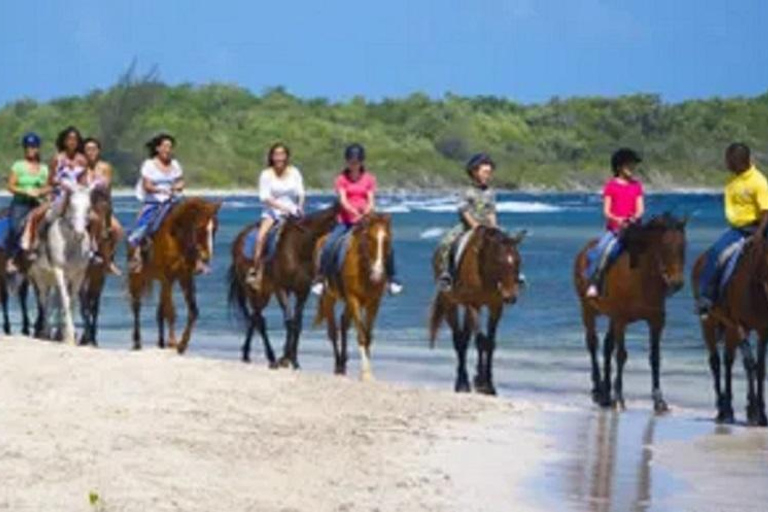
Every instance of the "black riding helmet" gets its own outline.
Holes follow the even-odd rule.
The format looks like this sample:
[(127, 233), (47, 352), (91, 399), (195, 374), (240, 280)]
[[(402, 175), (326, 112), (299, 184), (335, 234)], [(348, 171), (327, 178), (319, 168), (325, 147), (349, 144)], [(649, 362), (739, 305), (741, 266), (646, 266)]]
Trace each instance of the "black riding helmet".
[(353, 143), (345, 149), (344, 156), (346, 161), (356, 160), (360, 162), (364, 162), (366, 157), (365, 149), (361, 144), (357, 143)]
[(619, 170), (625, 166), (628, 165), (640, 163), (643, 161), (639, 154), (630, 148), (620, 148), (611, 156), (611, 165), (614, 175), (618, 175)]
[(468, 175), (472, 178), (474, 171), (483, 165), (490, 165), (494, 170), (496, 166), (495, 163), (488, 154), (484, 153), (477, 153), (470, 158), (467, 163), (465, 168)]

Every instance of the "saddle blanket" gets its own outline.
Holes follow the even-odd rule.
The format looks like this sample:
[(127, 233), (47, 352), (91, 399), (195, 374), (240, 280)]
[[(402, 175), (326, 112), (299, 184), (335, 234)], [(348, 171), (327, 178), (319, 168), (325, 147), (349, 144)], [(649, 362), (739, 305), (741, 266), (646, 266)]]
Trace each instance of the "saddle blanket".
[[(278, 239), (283, 227), (283, 222), (277, 222), (270, 229), (267, 234), (266, 241), (264, 248), (264, 261), (270, 261), (274, 256), (276, 252)], [(258, 233), (259, 225), (257, 224), (249, 231), (245, 238), (242, 250), (243, 255), (245, 258), (252, 259), (254, 254), (255, 249), (258, 238)]]

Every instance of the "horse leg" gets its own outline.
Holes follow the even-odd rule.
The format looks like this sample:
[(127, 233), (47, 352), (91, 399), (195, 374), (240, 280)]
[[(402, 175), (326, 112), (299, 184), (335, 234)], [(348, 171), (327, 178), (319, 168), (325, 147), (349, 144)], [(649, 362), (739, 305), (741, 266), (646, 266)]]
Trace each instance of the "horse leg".
[(7, 282), (4, 275), (0, 284), (0, 301), (2, 305), (3, 323), (3, 330), (6, 335), (11, 335), (11, 327), (8, 308), (8, 301), (9, 295), (7, 286)]
[(265, 355), (268, 361), (268, 365), (270, 369), (275, 369), (278, 367), (274, 351), (269, 338), (266, 325), (266, 321), (260, 309), (254, 316), (255, 325), (257, 330), (258, 330), (264, 346)]
[(667, 412), (669, 408), (663, 396), (660, 384), (660, 366), (661, 362), (660, 345), (665, 322), (664, 315), (650, 323), (650, 352), (649, 357), (652, 374), (652, 397), (654, 404), (654, 410), (658, 415)]
[[(156, 311), (156, 319), (158, 330), (158, 339), (157, 344), (159, 349), (164, 349), (166, 345), (165, 340), (165, 328), (166, 320), (175, 315), (172, 300), (172, 286), (168, 280), (161, 280), (161, 286), (160, 295)], [(175, 339), (170, 339), (170, 348), (175, 348)]]
[(30, 322), (28, 312), (27, 304), (29, 288), (29, 281), (23, 277), (19, 286), (18, 293), (22, 316), (22, 334), (28, 336), (30, 333)]
[[(37, 305), (37, 315), (34, 327), (34, 337), (41, 340), (43, 337), (45, 326), (47, 313), (45, 309), (47, 299), (43, 296), (44, 288), (37, 285), (35, 285), (35, 297)], [(47, 294), (47, 287), (45, 287), (46, 292)]]
[[(190, 340), (193, 327), (196, 322), (199, 315), (199, 311), (196, 300), (196, 293), (194, 277), (190, 275), (180, 280), (180, 284), (187, 307), (187, 321), (181, 339), (177, 347), (178, 354), (183, 354), (186, 350)], [(169, 331), (170, 341), (173, 342), (174, 331), (173, 333), (174, 317), (170, 315), (169, 320)], [(172, 301), (171, 304), (171, 311), (172, 309)]]
[(732, 370), (735, 357), (735, 344), (726, 339), (726, 345), (724, 351), (724, 356), (725, 370), (724, 374), (725, 382), (725, 387), (723, 403), (723, 423), (731, 424), (734, 423), (734, 414), (732, 402), (733, 395), (732, 390)]
[(299, 369), (300, 367), (298, 360), (298, 346), (303, 327), (303, 314), (308, 295), (308, 291), (306, 292), (300, 292), (296, 294), (295, 303), (293, 310), (293, 317), (292, 321), (293, 325), (291, 340), (291, 361), (294, 369)]
[(496, 345), (496, 337), (498, 325), (503, 311), (503, 307), (500, 303), (489, 308), (489, 314), (486, 341), (486, 350), (487, 354), (486, 359), (486, 382), (487, 388), (485, 391), (490, 395), (496, 395), (496, 391), (493, 379), (493, 357)]
[(745, 370), (747, 382), (747, 406), (746, 411), (748, 424), (754, 426), (758, 424), (759, 409), (757, 401), (755, 382), (755, 375), (757, 366), (748, 337), (746, 337), (741, 341), (739, 346), (742, 354), (742, 359)]
[(348, 358), (348, 334), (351, 322), (351, 317), (349, 311), (345, 304), (345, 306), (340, 318), (340, 337), (341, 341), (340, 358), (340, 364), (341, 370), (339, 374), (346, 375)]
[(133, 350), (139, 350), (142, 348), (141, 344), (140, 323), (141, 301), (141, 290), (136, 276), (129, 279), (129, 291), (131, 303), (131, 308), (133, 316)]
[(79, 291), (80, 303), (80, 314), (83, 326), (79, 345), (83, 346), (89, 344), (90, 328), (90, 318), (89, 310), (90, 312), (89, 290), (89, 286), (85, 286)]
[(55, 267), (53, 271), (56, 281), (60, 299), (60, 309), (63, 316), (63, 321), (64, 331), (63, 340), (66, 344), (75, 345), (75, 339), (74, 324), (72, 316), (71, 303), (71, 299), (63, 269)]
[(715, 421), (720, 423), (725, 421), (726, 411), (726, 407), (725, 398), (722, 391), (721, 380), (721, 358), (719, 353), (717, 344), (718, 340), (718, 327), (713, 321), (709, 320), (701, 323), (703, 338), (708, 351), (709, 356), (708, 361), (713, 380), (713, 386), (716, 399), (717, 415)]
[(764, 394), (766, 370), (766, 345), (768, 345), (768, 332), (761, 332), (759, 337), (757, 351), (757, 374), (756, 378), (757, 382), (757, 423), (761, 426), (768, 426), (768, 418), (766, 414)]
[(592, 399), (594, 403), (599, 403), (601, 383), (600, 373), (597, 353), (599, 342), (596, 326), (596, 319), (594, 313), (588, 310), (586, 306), (582, 306), (582, 321), (585, 331), (585, 343), (590, 356), (592, 387)]
[(331, 314), (326, 316), (326, 326), (328, 338), (332, 346), (334, 358), (334, 373), (337, 375), (343, 375), (345, 371), (344, 365), (342, 364), (340, 347), (339, 344), (339, 335), (338, 328), (334, 312), (331, 310)]
[(369, 381), (373, 379), (370, 360), (366, 327), (362, 314), (362, 309), (360, 304), (356, 297), (347, 297), (347, 306), (350, 317), (357, 331), (357, 337), (360, 360), (360, 376), (362, 381)]
[(602, 384), (600, 403), (602, 407), (607, 408), (611, 406), (611, 384), (612, 372), (611, 368), (614, 346), (613, 322), (611, 321), (605, 336), (603, 346), (603, 354), (604, 372)]
[(614, 391), (614, 395), (612, 403), (616, 409), (625, 410), (625, 402), (623, 394), (623, 373), (627, 358), (627, 353), (625, 339), (626, 326), (622, 323), (615, 323), (612, 328), (613, 336), (613, 342), (615, 346), (616, 352), (617, 373), (615, 378)]
[(449, 305), (446, 314), (446, 320), (452, 332), (454, 348), (457, 356), (457, 374), (455, 384), (455, 392), (468, 392), (471, 390), (466, 365), (466, 360), (468, 345), (468, 341), (464, 334), (460, 325), (459, 310), (455, 305)]
[(283, 354), (278, 363), (281, 367), (286, 368), (292, 366), (292, 359), (290, 351), (292, 346), (292, 332), (293, 324), (292, 320), (293, 316), (292, 306), (290, 298), (285, 290), (278, 290), (275, 294), (283, 314), (284, 323), (286, 331), (286, 336), (283, 349)]
[(92, 307), (90, 342), (92, 346), (96, 347), (98, 346), (97, 337), (98, 326), (98, 322), (100, 311), (100, 303), (102, 291), (100, 289), (93, 298)]

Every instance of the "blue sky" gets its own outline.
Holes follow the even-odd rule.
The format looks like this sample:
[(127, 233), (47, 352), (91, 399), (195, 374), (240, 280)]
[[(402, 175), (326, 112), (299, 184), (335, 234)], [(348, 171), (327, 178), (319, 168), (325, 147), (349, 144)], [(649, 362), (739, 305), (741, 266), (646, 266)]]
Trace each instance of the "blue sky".
[(110, 85), (135, 56), (144, 68), (157, 64), (164, 82), (234, 82), (257, 92), (277, 84), (300, 96), (342, 99), (359, 94), (370, 98), (399, 97), (419, 90), (435, 97), (445, 93), (501, 95), (523, 102), (545, 101), (553, 96), (618, 95), (639, 92), (659, 93), (668, 101), (715, 96), (754, 95), (768, 91), (768, 0), (384, 0), (374, 1), (246, 0), (114, 0), (28, 0), (24, 2), (8, 0), (0, 4), (0, 104), (24, 97), (42, 99), (80, 93)]

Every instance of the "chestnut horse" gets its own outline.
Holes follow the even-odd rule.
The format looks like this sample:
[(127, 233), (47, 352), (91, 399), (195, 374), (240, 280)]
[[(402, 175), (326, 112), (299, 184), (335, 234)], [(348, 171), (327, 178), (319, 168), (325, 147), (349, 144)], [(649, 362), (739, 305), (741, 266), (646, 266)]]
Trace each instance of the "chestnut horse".
[[(10, 296), (10, 289), (14, 289), (13, 280), (16, 280), (16, 289), (21, 309), (22, 325), (21, 331), (23, 335), (29, 335), (31, 332), (31, 324), (29, 318), (27, 304), (29, 292), (29, 283), (26, 273), (28, 262), (20, 260), (23, 258), (17, 258), (17, 266), (19, 270), (15, 276), (9, 276), (7, 270), (8, 258), (4, 241), (0, 241), (0, 307), (2, 308), (3, 322), (3, 331), (7, 336), (12, 333), (8, 304)], [(7, 217), (9, 213), (8, 208), (0, 210), (0, 218)], [(7, 236), (15, 236), (12, 232)]]
[(101, 296), (105, 285), (109, 266), (115, 255), (119, 240), (114, 237), (110, 230), (112, 213), (111, 196), (108, 190), (102, 187), (95, 187), (91, 193), (91, 214), (90, 227), (92, 235), (97, 241), (102, 262), (91, 261), (86, 271), (86, 275), (80, 291), (80, 304), (83, 329), (80, 340), (80, 345), (88, 345), (97, 346), (97, 335)]
[[(661, 414), (669, 409), (663, 398), (660, 382), (660, 344), (666, 320), (666, 299), (681, 289), (684, 283), (684, 273), (686, 240), (685, 233), (686, 219), (678, 219), (669, 214), (653, 217), (643, 225), (637, 224), (629, 226), (621, 235), (625, 250), (608, 269), (605, 276), (603, 294), (598, 298), (586, 298), (586, 291), (589, 285), (586, 277), (587, 253), (597, 244), (596, 240), (591, 241), (576, 257), (574, 267), (574, 285), (581, 304), (582, 317), (592, 369), (593, 400), (605, 408), (614, 405), (624, 409), (623, 382), (623, 371), (627, 356), (625, 344), (625, 332), (628, 325), (638, 321), (646, 321), (650, 330), (650, 362), (652, 373), (652, 395), (655, 411)], [(596, 327), (596, 318), (602, 315), (609, 317), (609, 326), (603, 345), (604, 374), (601, 378), (597, 357), (599, 342)], [(615, 347), (617, 370), (613, 397), (611, 391), (611, 364)]]
[[(385, 266), (392, 249), (391, 216), (385, 214), (372, 213), (366, 216), (353, 227), (349, 235), (348, 246), (338, 274), (330, 277), (319, 301), (315, 325), (326, 323), (328, 336), (333, 346), (335, 365), (335, 373), (342, 375), (346, 373), (347, 358), (347, 333), (351, 324), (355, 325), (361, 362), (361, 379), (366, 380), (372, 379), (370, 356), (373, 328), (387, 283)], [(343, 309), (337, 324), (335, 307), (338, 301), (343, 302)], [(318, 251), (322, 244), (322, 240), (318, 245)]]
[(278, 366), (267, 332), (263, 311), (268, 304), (272, 295), (276, 296), (284, 315), (286, 338), (280, 365), (298, 368), (298, 346), (303, 324), (303, 312), (314, 276), (313, 251), (318, 239), (327, 234), (334, 224), (337, 213), (335, 206), (304, 217), (287, 219), (281, 230), (274, 257), (265, 264), (261, 285), (258, 291), (246, 283), (247, 274), (253, 263), (252, 258), (244, 255), (243, 250), (247, 236), (257, 224), (249, 225), (239, 233), (232, 245), (232, 263), (228, 272), (230, 308), (246, 323), (246, 335), (242, 350), (242, 360), (249, 363), (252, 337), (258, 330), (264, 345), (265, 355), (272, 369)]
[[(140, 272), (129, 273), (128, 284), (134, 321), (133, 337), (134, 349), (141, 349), (140, 322), (140, 312), (142, 296), (151, 290), (151, 283), (156, 280), (161, 284), (160, 298), (157, 310), (158, 336), (158, 347), (165, 348), (165, 326), (167, 321), (168, 333), (168, 347), (175, 348), (181, 355), (187, 349), (193, 327), (199, 314), (197, 303), (194, 277), (197, 261), (208, 262), (213, 258), (214, 238), (217, 227), (217, 213), (222, 203), (209, 201), (196, 197), (181, 200), (173, 207), (151, 238), (151, 249), (144, 261)], [(180, 284), (188, 310), (187, 321), (180, 341), (177, 343), (175, 332), (175, 312), (172, 295), (172, 288), (175, 282)]]
[[(740, 348), (748, 384), (747, 405), (747, 420), (750, 425), (768, 426), (765, 408), (764, 391), (766, 367), (766, 345), (768, 341), (768, 252), (765, 244), (749, 243), (738, 263), (722, 295), (708, 316), (701, 320), (702, 333), (709, 353), (709, 363), (713, 378), (717, 410), (716, 422), (734, 423), (732, 400), (732, 369), (737, 348)], [(703, 267), (705, 254), (697, 259), (692, 272), (692, 280), (695, 298), (699, 297), (699, 277)], [(721, 386), (721, 360), (717, 345), (720, 340), (724, 341), (723, 361), (725, 373), (724, 392)], [(748, 339), (753, 331), (758, 335), (756, 361)]]
[[(493, 396), (496, 392), (493, 380), (493, 355), (496, 344), (496, 332), (505, 304), (515, 304), (522, 283), (520, 275), (522, 261), (518, 248), (526, 234), (523, 230), (511, 238), (500, 229), (481, 226), (471, 232), (456, 268), (454, 282), (450, 291), (438, 290), (432, 304), (429, 327), (429, 338), (433, 347), (441, 323), (445, 320), (452, 331), (454, 348), (457, 355), (458, 362), (455, 392), (467, 392), (471, 390), (466, 367), (466, 356), (471, 336), (475, 334), (475, 342), (478, 353), (477, 372), (474, 381), (475, 391)], [(434, 275), (436, 280), (442, 272), (439, 249), (434, 253), (433, 264)], [(480, 314), (483, 307), (488, 309), (487, 331), (483, 333), (480, 329)], [(460, 310), (463, 306), (464, 311), (463, 322), (460, 316)]]

